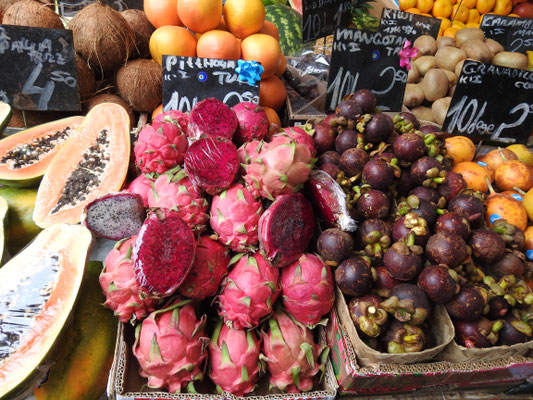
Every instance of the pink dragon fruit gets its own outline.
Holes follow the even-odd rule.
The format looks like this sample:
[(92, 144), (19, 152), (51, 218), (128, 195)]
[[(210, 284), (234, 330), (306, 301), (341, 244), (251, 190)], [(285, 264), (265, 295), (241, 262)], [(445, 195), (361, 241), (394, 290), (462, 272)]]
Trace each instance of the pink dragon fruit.
[(253, 159), (257, 158), (259, 152), (263, 146), (265, 142), (261, 140), (253, 140), (246, 143), (239, 147), (237, 151), (237, 155), (240, 167), (238, 172), (241, 176), (245, 175), (246, 171), (245, 169), (247, 165), (249, 165)]
[(281, 391), (292, 393), (312, 391), (314, 384), (321, 380), (325, 372), (325, 366), (330, 348), (326, 345), (320, 346), (314, 342), (313, 332), (309, 329), (296, 322), (284, 312), (278, 310), (274, 316), (268, 321), (269, 331), (261, 331), (263, 343), (263, 353), (270, 375), (270, 387), (275, 387)]
[(149, 313), (154, 310), (159, 300), (145, 295), (141, 290), (135, 279), (132, 256), (133, 241), (137, 238), (134, 237), (118, 242), (114, 248), (107, 256), (105, 260), (105, 267), (99, 278), (100, 284), (106, 297), (104, 305), (113, 310), (115, 315), (123, 322), (138, 320), (143, 318)]
[(188, 136), (188, 128), (189, 116), (186, 114), (178, 110), (170, 110), (165, 112), (158, 114), (152, 123), (170, 123), (176, 125), (184, 133)]
[(258, 153), (256, 158), (252, 159), (250, 164), (245, 167), (246, 171), (245, 180), (247, 187), (254, 195), (263, 197), (273, 201), (278, 195), (293, 193), (299, 191), (308, 178), (313, 165), (313, 162), (310, 150), (306, 145), (296, 143), (293, 139), (285, 135), (279, 135), (274, 137), (270, 143), (265, 143)]
[(148, 173), (155, 172), (160, 174), (183, 162), (188, 145), (186, 133), (182, 130), (180, 124), (176, 125), (168, 122), (163, 123), (155, 122), (151, 125), (145, 125), (141, 131), (134, 149), (136, 164), (143, 173)]
[(189, 137), (194, 141), (202, 137), (222, 137), (231, 140), (238, 126), (238, 121), (234, 111), (228, 106), (221, 101), (214, 98), (208, 98), (197, 103), (190, 112), (188, 128)]
[(228, 266), (230, 259), (227, 249), (217, 241), (207, 236), (198, 237), (194, 262), (189, 273), (184, 281), (178, 289), (179, 293), (187, 297), (197, 299), (201, 299), (215, 295), (219, 287), (221, 282), (226, 275)]
[(260, 253), (252, 255), (239, 254), (240, 259), (223, 283), (221, 293), (218, 297), (218, 302), (220, 306), (220, 314), (228, 325), (235, 329), (249, 329), (258, 326), (261, 319), (267, 317), (272, 311), (272, 306), (278, 297), (280, 292), (278, 281), (279, 277), (279, 269), (270, 266)]
[(283, 305), (288, 312), (299, 322), (311, 328), (315, 326), (320, 322), (322, 317), (330, 311), (334, 303), (334, 279), (330, 268), (319, 256), (312, 254), (303, 254), (297, 261), (282, 269), (281, 276), (282, 298)]
[(129, 192), (138, 194), (142, 197), (144, 207), (147, 208), (148, 206), (148, 199), (147, 197), (150, 190), (154, 181), (154, 180), (150, 179), (151, 174), (145, 175), (146, 174), (141, 174), (129, 183), (125, 190)]
[(205, 336), (204, 328), (206, 321), (205, 314), (198, 321), (194, 307), (190, 304), (190, 300), (176, 302), (168, 307), (151, 313), (141, 324), (137, 325), (135, 334), (136, 340), (133, 346), (133, 352), (139, 363), (141, 376), (148, 378), (148, 387), (157, 389), (167, 388), (170, 393), (181, 392), (184, 388), (188, 391), (194, 391), (194, 381), (199, 381), (203, 379), (203, 369), (202, 364), (207, 355), (207, 345), (209, 338)]
[(179, 166), (177, 166), (172, 169), (159, 176), (148, 193), (147, 198), (149, 207), (154, 208), (154, 207), (171, 209), (177, 211), (178, 215), (183, 219), (192, 230), (203, 230), (206, 223), (209, 218), (207, 212), (209, 205), (201, 189), (193, 183), (189, 178), (186, 171)]
[(317, 153), (313, 137), (306, 132), (303, 128), (299, 127), (285, 127), (283, 129), (284, 133), (294, 139), (297, 143), (307, 145), (310, 150), (312, 157), (315, 157)]
[(270, 124), (265, 110), (259, 105), (248, 102), (241, 102), (232, 108), (235, 113), (238, 120), (238, 126), (233, 138), (234, 142), (239, 146), (249, 141), (256, 139), (261, 140), (265, 138), (269, 130)]
[(242, 396), (254, 390), (258, 379), (263, 368), (263, 364), (260, 360), (260, 341), (253, 331), (239, 330), (234, 330), (226, 326), (220, 321), (216, 327), (212, 336), (209, 346), (209, 358), (210, 370), (209, 375), (211, 379), (217, 386), (217, 392), (227, 391), (237, 396)]
[(237, 252), (245, 252), (255, 247), (258, 243), (258, 223), (262, 213), (263, 209), (261, 202), (255, 198), (243, 185), (237, 183), (232, 186), (220, 194), (213, 197), (211, 209), (210, 225), (218, 236), (220, 242)]

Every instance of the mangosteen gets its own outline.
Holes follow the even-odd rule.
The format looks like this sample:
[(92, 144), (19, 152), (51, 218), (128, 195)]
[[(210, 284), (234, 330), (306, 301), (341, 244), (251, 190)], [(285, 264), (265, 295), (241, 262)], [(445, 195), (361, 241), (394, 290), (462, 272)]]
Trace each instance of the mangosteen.
[(491, 298), (488, 302), (489, 309), (485, 316), (491, 319), (496, 319), (503, 318), (507, 314), (511, 307), (507, 300), (502, 296), (496, 296)]
[(340, 169), (337, 165), (331, 164), (324, 164), (317, 168), (325, 172), (329, 175), (334, 179), (336, 180), (343, 175)]
[(382, 298), (374, 294), (368, 294), (351, 300), (348, 306), (351, 318), (358, 330), (369, 337), (378, 337), (382, 332), (388, 321), (388, 313), (380, 307), (382, 300)]
[(401, 282), (393, 278), (390, 274), (384, 265), (374, 267), (373, 274), (374, 277), (373, 290), (376, 293), (380, 296), (385, 298), (389, 297), (391, 289), (401, 283)]
[(423, 329), (419, 326), (408, 323), (392, 320), (387, 329), (380, 339), (380, 340), (383, 345), (384, 350), (391, 354), (409, 353), (422, 351), (425, 346), (425, 337)]
[(533, 294), (530, 288), (526, 282), (522, 279), (517, 279), (512, 275), (508, 275), (501, 278), (497, 285), (504, 288), (507, 292), (505, 298), (509, 301), (511, 305), (515, 305), (517, 301), (520, 305), (528, 306), (533, 305)]
[(473, 228), (477, 228), (484, 222), (483, 218), (484, 212), (484, 203), (481, 199), (471, 193), (463, 192), (454, 197), (449, 200), (447, 208), (449, 211), (454, 212), (467, 219), (472, 229)]
[(449, 314), (454, 318), (458, 320), (471, 321), (478, 319), (482, 313), (486, 303), (485, 297), (481, 292), (481, 288), (468, 284), (462, 286), (460, 291), (449, 301), (444, 304)]
[(448, 212), (438, 217), (433, 230), (437, 233), (442, 231), (454, 233), (459, 235), (463, 240), (467, 240), (470, 235), (470, 225), (466, 219), (458, 214), (454, 212)]
[(406, 133), (401, 135), (400, 135), (394, 140), (393, 147), (394, 153), (397, 158), (401, 161), (408, 162), (413, 162), (424, 156), (426, 151), (426, 147), (423, 138), (419, 135), (415, 133)]
[(392, 239), (395, 241), (408, 238), (412, 233), (414, 236), (414, 244), (418, 246), (425, 246), (430, 235), (426, 220), (420, 217), (415, 213), (409, 213), (399, 218), (393, 225), (392, 230)]
[(403, 322), (410, 322), (411, 324), (418, 325), (422, 324), (431, 313), (432, 310), (430, 301), (426, 294), (417, 286), (409, 283), (402, 283), (391, 289), (389, 298), (381, 303), (381, 307), (388, 312), (393, 314), (396, 319)]
[(439, 161), (433, 157), (429, 156), (424, 156), (413, 163), (410, 170), (411, 175), (413, 180), (419, 185), (423, 185), (428, 187), (432, 186), (436, 186), (444, 181), (444, 176), (441, 172), (441, 165)]
[(338, 228), (331, 228), (322, 232), (319, 237), (317, 243), (317, 247), (318, 251), (327, 264), (332, 266), (336, 266), (344, 260), (351, 256), (354, 250), (354, 243), (351, 235)]
[(451, 268), (453, 268), (463, 263), (467, 259), (468, 255), (467, 245), (466, 244), (462, 237), (455, 233), (445, 231), (441, 231), (431, 236), (426, 245), (425, 255), (434, 264), (443, 264)]
[(393, 154), (395, 153), (387, 152), (384, 152), (376, 154), (376, 157), (381, 158), (388, 162), (390, 164), (395, 164), (397, 161), (396, 156)]
[(524, 247), (525, 243), (525, 235), (523, 230), (519, 228), (514, 225), (510, 224), (504, 219), (499, 219), (492, 224), (492, 230), (500, 235), (504, 241), (507, 247), (512, 249), (521, 251)]
[(343, 101), (339, 103), (335, 110), (335, 117), (344, 117), (347, 121), (350, 120), (354, 121), (363, 114), (363, 110), (361, 106), (357, 101), (348, 99)]
[(358, 133), (353, 130), (345, 130), (340, 133), (337, 137), (335, 141), (335, 150), (340, 154), (344, 153), (348, 149), (356, 147), (358, 142)]
[(425, 135), (426, 134), (440, 132), (440, 128), (439, 127), (435, 125), (428, 124), (420, 127), (418, 130)]
[(357, 148), (349, 148), (342, 153), (340, 160), (339, 166), (341, 170), (345, 172), (347, 176), (354, 176), (361, 173), (365, 164), (369, 161), (369, 156), (364, 150)]
[(504, 326), (500, 331), (498, 345), (511, 345), (519, 343), (524, 343), (532, 339), (533, 334), (531, 324), (531, 314), (517, 309), (513, 309), (508, 313), (504, 319)]
[[(364, 124), (364, 128), (361, 132), (366, 143), (378, 143), (384, 141), (393, 133), (394, 129), (394, 124), (391, 118), (385, 114), (382, 113), (378, 114), (374, 114), (370, 120)], [(360, 129), (358, 124), (357, 128)]]
[(480, 317), (479, 319), (472, 321), (454, 321), (455, 331), (455, 339), (460, 345), (469, 348), (486, 348), (491, 347), (497, 343), (498, 339), (498, 333), (503, 327), (503, 321), (499, 320), (495, 321), (491, 321), (484, 317)]
[(352, 100), (358, 103), (361, 107), (364, 114), (374, 113), (376, 106), (376, 98), (373, 92), (367, 89), (359, 89), (348, 97)]
[(390, 204), (390, 200), (388, 195), (382, 191), (371, 189), (361, 195), (357, 202), (356, 207), (358, 214), (362, 217), (366, 219), (371, 218), (379, 218), (381, 219), (387, 217), (389, 213)]
[(462, 191), (467, 188), (466, 182), (461, 174), (453, 172), (448, 172), (444, 179), (443, 183), (438, 186), (438, 190), (440, 195), (444, 197), (447, 202), (457, 195)]
[(404, 215), (408, 213), (414, 213), (426, 220), (428, 226), (431, 227), (433, 226), (437, 218), (437, 210), (435, 205), (425, 200), (420, 199), (414, 195), (409, 195), (406, 200), (399, 203), (397, 207), (397, 213), (400, 215)]
[(336, 131), (332, 126), (325, 122), (321, 122), (313, 126), (314, 132), (313, 136), (315, 147), (318, 153), (322, 153), (328, 151), (333, 150), (335, 146), (336, 136)]
[(413, 113), (409, 112), (401, 112), (393, 117), (394, 124), (395, 122), (395, 127), (398, 131), (403, 133), (408, 132), (413, 130), (417, 130), (420, 128), (420, 124), (417, 118)]
[(401, 169), (400, 177), (399, 178), (397, 184), (397, 190), (399, 195), (402, 196), (407, 196), (410, 191), (417, 186), (417, 185), (411, 177), (409, 169)]
[[(417, 277), (421, 270), (423, 265), (423, 261), (421, 255), (424, 252), (420, 246), (411, 245), (404, 239), (394, 243), (386, 252), (383, 258), (384, 264), (392, 277), (400, 281), (409, 281)], [(414, 237), (411, 241), (414, 242)]]
[(489, 272), (496, 278), (499, 279), (507, 275), (513, 275), (518, 278), (522, 276), (524, 272), (524, 264), (520, 258), (514, 253), (510, 252), (506, 252), (501, 259), (492, 264), (488, 268)]
[(363, 169), (362, 176), (363, 181), (371, 186), (376, 189), (381, 190), (387, 190), (392, 183), (394, 178), (394, 173), (388, 162), (381, 158), (374, 158), (367, 162)]
[(473, 258), (483, 264), (492, 264), (500, 260), (505, 255), (505, 243), (499, 235), (490, 229), (478, 229), (473, 231), (471, 235), (468, 243), (472, 250), (472, 254)]
[(443, 265), (431, 265), (424, 268), (418, 277), (417, 284), (427, 295), (434, 303), (444, 303), (452, 299), (460, 290), (460, 286), (457, 280), (457, 273)]
[(368, 256), (378, 257), (382, 257), (383, 253), (391, 244), (391, 234), (389, 226), (387, 223), (380, 219), (371, 218), (365, 220), (360, 224), (356, 234), (356, 238), (357, 244), (363, 248)]
[(373, 281), (372, 272), (367, 261), (362, 258), (351, 257), (344, 260), (335, 270), (335, 280), (340, 290), (347, 296), (356, 297), (366, 294), (371, 290)]
[(417, 186), (409, 192), (409, 195), (416, 195), (419, 199), (427, 201), (436, 205), (441, 208), (445, 206), (445, 199), (439, 195), (438, 191), (435, 189), (422, 186)]
[(326, 151), (318, 156), (317, 162), (317, 166), (320, 166), (326, 164), (330, 164), (339, 165), (340, 161), (340, 155), (338, 152), (334, 151)]

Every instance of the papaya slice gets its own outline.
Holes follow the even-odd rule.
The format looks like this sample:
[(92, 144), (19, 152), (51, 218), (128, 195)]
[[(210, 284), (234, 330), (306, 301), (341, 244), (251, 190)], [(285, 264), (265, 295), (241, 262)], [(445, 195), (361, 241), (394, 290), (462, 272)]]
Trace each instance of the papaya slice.
[(75, 140), (68, 141), (55, 156), (44, 175), (38, 190), (33, 215), (33, 219), (36, 225), (45, 228), (56, 223), (80, 223), (85, 205), (104, 194), (120, 190), (126, 177), (130, 154), (130, 120), (126, 111), (122, 106), (111, 103), (103, 103), (91, 109), (78, 129)]
[(46, 358), (63, 328), (74, 306), (84, 275), (85, 267), (92, 242), (92, 235), (89, 230), (80, 225), (57, 224), (41, 232), (32, 243), (0, 269), (0, 299), (0, 315), (2, 323), (0, 334), (0, 398), (8, 394), (12, 396), (23, 393), (25, 388), (35, 384), (34, 379), (42, 379), (40, 365), (47, 362)]
[(12, 112), (11, 106), (9, 104), (0, 101), (0, 134), (2, 134), (5, 129), (8, 125), (11, 118)]
[(46, 171), (50, 163), (59, 150), (75, 133), (77, 128), (85, 118), (77, 116), (62, 119), (33, 127), (0, 140), (0, 183), (5, 186), (20, 187), (31, 187), (37, 184)]

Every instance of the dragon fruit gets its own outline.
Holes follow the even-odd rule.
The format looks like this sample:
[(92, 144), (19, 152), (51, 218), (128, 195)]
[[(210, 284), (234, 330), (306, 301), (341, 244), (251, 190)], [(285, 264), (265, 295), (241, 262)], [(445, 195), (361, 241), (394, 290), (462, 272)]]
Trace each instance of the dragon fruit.
[(334, 303), (334, 279), (330, 268), (319, 256), (312, 254), (303, 254), (297, 261), (282, 269), (281, 276), (282, 299), (283, 305), (288, 312), (299, 322), (307, 326), (311, 329), (319, 323), (322, 317), (330, 311)]
[(214, 98), (208, 98), (195, 104), (190, 113), (189, 118), (188, 131), (190, 139), (194, 141), (202, 137), (222, 137), (231, 140), (238, 126), (238, 121), (234, 111), (228, 106), (221, 101)]
[(286, 127), (282, 129), (284, 133), (294, 139), (297, 143), (306, 145), (310, 150), (312, 157), (315, 157), (317, 153), (313, 137), (300, 127)]
[(238, 120), (238, 126), (233, 138), (234, 142), (239, 146), (254, 139), (263, 140), (269, 131), (270, 124), (265, 110), (259, 105), (248, 102), (241, 102), (232, 108)]
[(314, 342), (313, 332), (309, 329), (296, 322), (284, 312), (278, 310), (268, 322), (269, 331), (261, 331), (263, 346), (263, 353), (270, 375), (270, 387), (275, 387), (281, 391), (292, 393), (312, 391), (314, 384), (321, 380), (325, 372), (325, 366), (330, 348), (326, 345), (320, 346)]
[(258, 379), (263, 368), (263, 364), (260, 360), (260, 341), (253, 331), (239, 330), (235, 330), (228, 327), (220, 321), (216, 327), (212, 336), (209, 346), (209, 357), (210, 371), (209, 375), (211, 379), (217, 386), (217, 392), (227, 391), (237, 396), (242, 396), (254, 390)]
[(253, 250), (258, 243), (258, 223), (262, 213), (263, 209), (261, 202), (255, 198), (243, 185), (237, 183), (218, 195), (214, 196), (212, 201), (210, 222), (211, 226), (217, 235), (220, 242), (237, 252), (245, 252), (249, 250)]
[(179, 293), (187, 297), (197, 299), (201, 299), (215, 295), (219, 287), (221, 282), (226, 275), (228, 266), (230, 259), (227, 249), (217, 241), (207, 236), (198, 237), (194, 262), (191, 270), (182, 284), (178, 289)]
[(146, 209), (148, 206), (148, 202), (147, 195), (151, 188), (154, 181), (150, 178), (151, 174), (145, 175), (146, 174), (141, 174), (129, 183), (129, 185), (124, 190), (131, 193), (135, 193), (141, 196), (143, 204)]
[(121, 322), (140, 320), (155, 309), (158, 300), (152, 297), (145, 295), (141, 290), (135, 279), (132, 256), (131, 258), (133, 244), (135, 236), (118, 242), (105, 259), (105, 267), (99, 278), (100, 284), (106, 297), (105, 306), (113, 310), (115, 315), (119, 318)]
[(241, 257), (222, 285), (222, 290), (217, 300), (220, 306), (220, 314), (228, 326), (237, 329), (249, 329), (258, 326), (261, 319), (268, 316), (272, 311), (272, 306), (280, 294), (279, 281), (279, 269), (270, 266), (258, 252), (253, 255), (238, 255)]
[(237, 155), (240, 166), (238, 171), (239, 175), (245, 175), (246, 171), (245, 169), (246, 165), (250, 164), (253, 159), (257, 158), (258, 153), (264, 144), (265, 142), (261, 140), (253, 140), (246, 143), (239, 147), (237, 151)]
[(176, 125), (169, 122), (160, 123), (155, 121), (152, 125), (145, 125), (140, 132), (137, 142), (134, 148), (134, 152), (136, 160), (136, 164), (143, 173), (148, 173), (155, 172), (160, 174), (183, 162), (188, 145), (187, 134), (181, 129), (181, 125)]
[(273, 201), (279, 195), (294, 193), (300, 190), (308, 178), (313, 165), (313, 162), (310, 150), (306, 145), (296, 143), (293, 139), (285, 135), (279, 135), (274, 137), (270, 143), (266, 143), (260, 148), (256, 158), (252, 159), (250, 164), (245, 167), (246, 171), (245, 182), (249, 190), (256, 196), (261, 196)]
[(175, 125), (184, 133), (188, 136), (188, 128), (189, 116), (186, 114), (178, 110), (170, 110), (165, 112), (158, 114), (152, 123), (170, 123)]
[(207, 345), (209, 338), (205, 336), (204, 328), (206, 321), (205, 314), (198, 321), (194, 307), (190, 304), (190, 300), (178, 301), (168, 307), (151, 313), (141, 324), (137, 325), (135, 335), (136, 339), (133, 348), (133, 352), (139, 363), (141, 376), (148, 378), (148, 387), (157, 389), (167, 388), (170, 393), (180, 392), (185, 389), (190, 392), (194, 390), (194, 381), (199, 381), (203, 379), (202, 364), (207, 355)]
[(209, 205), (202, 191), (189, 178), (186, 171), (179, 166), (176, 167), (159, 176), (148, 193), (147, 198), (149, 207), (154, 208), (154, 207), (171, 209), (177, 211), (178, 215), (186, 222), (190, 229), (195, 230), (202, 230), (208, 220), (208, 216), (207, 212)]
[(156, 209), (150, 212), (137, 236), (133, 250), (134, 271), (137, 282), (143, 290), (157, 297), (163, 297), (172, 294), (182, 283), (189, 271), (193, 263), (195, 252), (196, 242), (192, 231), (180, 217), (177, 211), (166, 209)]

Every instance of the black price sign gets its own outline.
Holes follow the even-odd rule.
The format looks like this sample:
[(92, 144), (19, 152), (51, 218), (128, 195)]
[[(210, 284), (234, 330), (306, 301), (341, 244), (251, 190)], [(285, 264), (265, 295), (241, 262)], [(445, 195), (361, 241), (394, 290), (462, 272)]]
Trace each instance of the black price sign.
[(528, 50), (533, 50), (533, 18), (519, 18), (496, 15), (485, 14), (482, 19), (480, 27), (485, 33), (485, 37), (493, 39), (502, 45), (506, 51), (519, 52), (525, 53)]
[(436, 39), (437, 38), (441, 23), (440, 19), (410, 13), (394, 9), (384, 8), (382, 12), (380, 25), (378, 30), (384, 34), (393, 34), (404, 37), (412, 43), (417, 37), (424, 35), (429, 35)]
[(351, 16), (352, 0), (303, 0), (302, 3), (303, 18), (302, 29), (303, 42), (309, 41), (324, 37), (334, 33), (336, 28), (341, 27), (347, 27), (351, 21)]
[(533, 125), (533, 72), (529, 71), (498, 66), (467, 60), (464, 65), (442, 128), (449, 133), (460, 135), (466, 135), (476, 139), (508, 144), (515, 143), (526, 143)]
[(387, 35), (380, 32), (370, 32), (346, 28), (344, 29), (337, 29), (334, 40), (326, 101), (326, 107), (332, 111), (342, 100), (344, 96), (363, 88), (370, 89), (376, 95), (378, 107), (383, 111), (397, 111), (401, 110), (407, 77), (407, 71), (400, 67), (400, 59), (398, 53), (402, 48), (405, 41), (405, 37), (394, 35)]
[(163, 100), (164, 110), (179, 110), (183, 112), (190, 111), (196, 103), (207, 98), (216, 98), (231, 107), (241, 102), (247, 101), (258, 104), (259, 100), (259, 81), (252, 86), (247, 82), (239, 81), (239, 74), (234, 70), (238, 65), (237, 61), (190, 57), (163, 55)]
[(81, 111), (72, 33), (70, 30), (52, 29), (5, 25), (0, 25), (0, 101), (8, 103), (19, 110)]
[[(67, 17), (72, 17), (79, 11), (83, 8), (95, 2), (97, 0), (61, 0), (57, 2), (57, 10), (60, 15)], [(143, 10), (143, 0), (106, 0), (105, 3), (112, 7), (119, 12), (128, 9), (136, 9)]]

